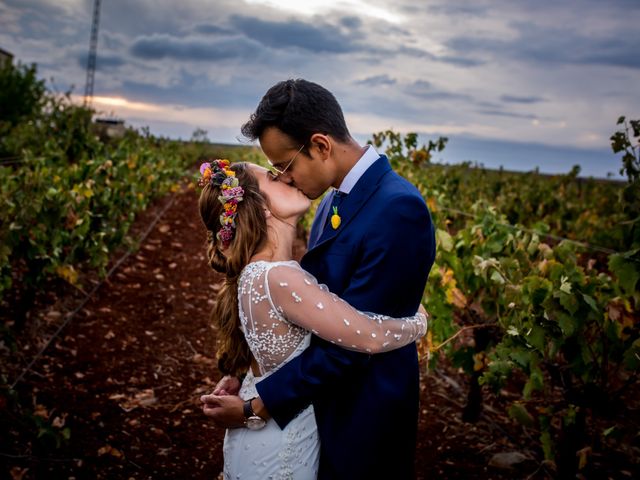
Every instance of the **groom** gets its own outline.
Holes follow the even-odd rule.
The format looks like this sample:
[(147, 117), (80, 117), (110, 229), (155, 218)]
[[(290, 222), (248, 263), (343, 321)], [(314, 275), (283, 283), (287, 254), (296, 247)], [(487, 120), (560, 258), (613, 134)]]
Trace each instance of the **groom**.
[[(434, 231), (428, 209), (416, 188), (393, 171), (386, 157), (377, 153), (373, 146), (361, 147), (351, 136), (346, 126), (341, 108), (331, 93), (315, 83), (299, 79), (280, 82), (268, 90), (250, 119), (242, 128), (242, 133), (251, 140), (257, 139), (279, 178), (303, 191), (310, 198), (317, 198), (330, 187), (335, 188), (321, 201), (311, 230), (308, 250), (301, 262), (302, 266), (333, 292), (360, 310), (398, 317), (413, 315), (418, 309), (435, 253)], [(310, 346), (297, 357), (257, 384), (259, 396), (252, 404), (254, 412), (264, 418), (272, 417), (281, 429), (310, 404), (314, 405), (321, 445), (319, 479), (414, 479), (414, 460), (418, 419), (419, 375), (416, 345), (412, 344), (384, 354), (370, 355), (348, 351), (314, 336)], [(204, 410), (219, 426), (234, 427), (244, 424), (243, 402), (237, 397), (229, 397), (221, 406)], [(236, 394), (239, 388), (239, 380), (224, 376), (213, 395)]]

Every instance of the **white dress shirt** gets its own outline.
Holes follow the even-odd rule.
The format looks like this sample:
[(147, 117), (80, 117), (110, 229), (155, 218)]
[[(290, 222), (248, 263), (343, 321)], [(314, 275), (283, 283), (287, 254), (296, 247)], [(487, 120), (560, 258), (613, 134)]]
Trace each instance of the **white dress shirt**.
[(345, 194), (349, 194), (357, 182), (366, 171), (380, 156), (373, 145), (368, 145), (364, 153), (348, 173), (345, 177), (337, 190)]

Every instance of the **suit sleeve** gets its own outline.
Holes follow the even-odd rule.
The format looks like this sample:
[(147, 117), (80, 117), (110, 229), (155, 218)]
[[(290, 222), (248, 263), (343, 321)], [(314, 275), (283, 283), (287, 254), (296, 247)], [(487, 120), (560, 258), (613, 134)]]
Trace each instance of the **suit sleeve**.
[[(349, 285), (341, 297), (357, 309), (393, 316), (410, 316), (417, 310), (418, 304), (413, 305), (406, 301), (389, 301), (393, 299), (420, 298), (428, 273), (424, 265), (431, 265), (435, 252), (434, 230), (428, 210), (422, 198), (417, 195), (406, 193), (389, 198), (377, 212), (370, 212), (370, 219), (362, 247), (362, 257)], [(336, 384), (353, 375), (357, 375), (367, 364), (370, 358), (368, 354), (349, 351), (315, 337), (310, 346), (298, 356), (257, 384), (256, 388), (268, 411), (282, 429), (316, 398), (333, 389)]]

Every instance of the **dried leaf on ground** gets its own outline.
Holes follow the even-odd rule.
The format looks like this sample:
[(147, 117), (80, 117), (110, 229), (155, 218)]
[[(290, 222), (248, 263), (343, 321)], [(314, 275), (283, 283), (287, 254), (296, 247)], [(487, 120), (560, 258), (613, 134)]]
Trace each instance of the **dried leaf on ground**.
[(114, 394), (109, 397), (109, 399), (118, 401), (119, 406), (126, 412), (129, 412), (139, 407), (147, 407), (156, 403), (158, 399), (156, 397), (153, 389), (145, 389), (138, 392), (131, 396), (129, 396), (122, 394)]
[(117, 458), (120, 458), (124, 455), (119, 450), (107, 444), (108, 445), (102, 446), (104, 447), (99, 448), (97, 453), (99, 457), (100, 456), (107, 455), (107, 454)]

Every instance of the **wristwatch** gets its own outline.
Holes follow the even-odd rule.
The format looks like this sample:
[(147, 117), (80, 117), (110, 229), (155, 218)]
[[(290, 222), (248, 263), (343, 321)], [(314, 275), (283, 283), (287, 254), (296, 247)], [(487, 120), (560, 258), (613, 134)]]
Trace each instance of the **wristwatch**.
[(245, 420), (245, 425), (248, 429), (253, 430), (260, 430), (266, 425), (266, 421), (261, 417), (256, 414), (253, 410), (251, 403), (251, 401), (258, 397), (254, 397), (244, 402), (243, 409)]

